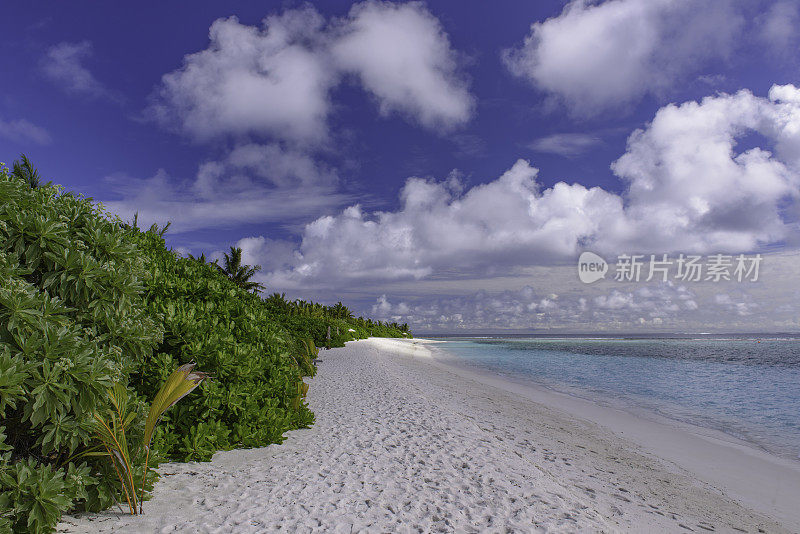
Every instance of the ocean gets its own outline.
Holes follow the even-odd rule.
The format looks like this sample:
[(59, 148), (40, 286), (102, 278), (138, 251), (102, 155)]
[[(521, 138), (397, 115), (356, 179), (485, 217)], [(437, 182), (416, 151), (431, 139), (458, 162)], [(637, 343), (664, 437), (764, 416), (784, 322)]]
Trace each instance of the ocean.
[(800, 339), (796, 336), (756, 336), (752, 335), (708, 336), (677, 335), (669, 337), (505, 337), (437, 338), (447, 342), (435, 347), (443, 350), (459, 364), (477, 368), (517, 382), (532, 383), (599, 402), (644, 413), (653, 413), (678, 421), (717, 430), (775, 454), (794, 459), (800, 458)]

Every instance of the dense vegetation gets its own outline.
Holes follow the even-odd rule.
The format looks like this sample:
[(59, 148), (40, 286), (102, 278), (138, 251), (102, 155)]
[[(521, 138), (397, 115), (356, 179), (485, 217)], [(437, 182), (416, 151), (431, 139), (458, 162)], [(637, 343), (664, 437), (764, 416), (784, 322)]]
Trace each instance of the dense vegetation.
[[(143, 231), (108, 216), (90, 200), (42, 183), (29, 161), (25, 160), (11, 171), (0, 170), (0, 422), (0, 532), (51, 532), (63, 511), (99, 510), (125, 500), (109, 459), (87, 453), (99, 449), (91, 424), (94, 414), (108, 410), (109, 389), (122, 387), (130, 399), (132, 441), (142, 436), (147, 406), (166, 377), (180, 365), (192, 362), (212, 376), (165, 415), (154, 435), (150, 466), (162, 459), (207, 460), (219, 449), (260, 446), (281, 442), (286, 431), (309, 425), (314, 417), (303, 401), (307, 387), (301, 377), (315, 374), (314, 346), (341, 346), (346, 340), (371, 336), (405, 336), (408, 327), (355, 318), (341, 303), (330, 307), (300, 301), (290, 302), (276, 293), (265, 300), (247, 289), (259, 290), (202, 258), (181, 258), (167, 248), (158, 228)], [(145, 475), (141, 449), (132, 458), (137, 481)], [(147, 478), (149, 489), (157, 477), (153, 472)]]

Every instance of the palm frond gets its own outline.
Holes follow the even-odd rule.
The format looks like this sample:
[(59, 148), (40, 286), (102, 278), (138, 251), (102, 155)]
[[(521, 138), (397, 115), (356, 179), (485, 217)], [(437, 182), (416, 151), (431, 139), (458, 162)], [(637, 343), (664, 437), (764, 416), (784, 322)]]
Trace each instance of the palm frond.
[(196, 364), (190, 363), (184, 365), (173, 371), (159, 390), (154, 399), (145, 422), (145, 430), (143, 444), (146, 452), (144, 473), (142, 481), (140, 504), (140, 511), (142, 510), (151, 444), (155, 427), (165, 412), (200, 385), (209, 376), (205, 373), (193, 371)]
[(171, 373), (156, 395), (153, 401), (145, 423), (144, 446), (149, 449), (152, 439), (153, 433), (158, 422), (165, 412), (184, 397), (190, 393), (207, 378), (208, 374), (194, 371), (195, 363), (190, 363), (182, 366)]
[(35, 189), (41, 186), (41, 178), (37, 170), (33, 165), (27, 156), (23, 153), (20, 160), (14, 161), (11, 174), (26, 182), (31, 189)]
[(230, 246), (230, 253), (224, 253), (223, 261), (224, 267), (218, 267), (224, 274), (240, 287), (248, 291), (254, 291), (259, 292), (265, 289), (265, 286), (257, 282), (251, 281), (252, 277), (262, 269), (260, 265), (251, 266), (247, 265), (242, 265), (242, 248)]
[(136, 414), (130, 410), (129, 398), (127, 388), (123, 385), (118, 383), (108, 390), (108, 397), (113, 409), (109, 409), (105, 415), (94, 413), (94, 427), (95, 433), (104, 448), (113, 465), (124, 490), (131, 514), (137, 514), (137, 505), (136, 492), (133, 477), (133, 465), (125, 431), (134, 419)]
[(145, 424), (145, 431), (142, 445), (146, 453), (141, 488), (137, 495), (134, 479), (133, 455), (128, 442), (126, 431), (138, 415), (130, 408), (130, 400), (127, 388), (122, 384), (118, 383), (108, 390), (110, 407), (105, 414), (94, 413), (94, 431), (105, 452), (86, 451), (85, 456), (96, 456), (100, 455), (109, 457), (122, 486), (131, 514), (135, 515), (142, 512), (152, 438), (157, 423), (167, 410), (196, 388), (208, 376), (204, 373), (193, 371), (195, 364), (191, 363), (182, 366), (172, 372), (158, 392), (150, 408)]

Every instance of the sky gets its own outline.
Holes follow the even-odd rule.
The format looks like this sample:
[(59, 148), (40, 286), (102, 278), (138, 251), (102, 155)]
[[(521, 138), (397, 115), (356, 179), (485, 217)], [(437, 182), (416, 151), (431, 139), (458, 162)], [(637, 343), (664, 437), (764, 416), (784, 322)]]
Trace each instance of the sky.
[[(331, 2), (17, 2), (4, 6), (0, 24), (0, 64), (5, 79), (0, 94), (0, 160), (9, 163), (25, 152), (47, 179), (102, 202), (109, 212), (129, 221), (136, 212), (142, 225), (171, 223), (166, 242), (178, 253), (218, 257), (232, 245), (243, 248), (245, 262), (262, 266), (257, 278), (270, 292), (332, 304), (340, 300), (360, 314), (411, 325), (414, 332), (679, 332), (798, 331), (800, 153), (799, 4), (788, 0), (694, 0)], [(579, 256), (587, 250), (608, 261), (606, 276), (588, 284), (579, 279)], [(682, 274), (682, 260), (696, 256), (704, 271), (697, 281)], [(626, 256), (641, 260), (642, 277), (625, 276)], [(669, 262), (669, 272), (651, 271), (656, 259)], [(728, 276), (712, 275), (714, 261)]]

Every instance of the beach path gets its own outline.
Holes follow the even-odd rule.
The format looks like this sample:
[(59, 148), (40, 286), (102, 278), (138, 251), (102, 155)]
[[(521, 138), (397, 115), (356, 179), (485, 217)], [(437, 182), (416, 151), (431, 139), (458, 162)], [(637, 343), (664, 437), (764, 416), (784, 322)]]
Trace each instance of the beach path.
[(210, 463), (165, 464), (152, 501), (145, 503), (145, 516), (131, 517), (111, 511), (64, 518), (58, 531), (71, 533), (120, 532), (321, 532), (760, 532), (790, 532), (786, 528), (742, 506), (689, 475), (671, 468), (631, 443), (597, 425), (504, 391), (466, 378), (433, 363), (423, 347), (391, 351), (383, 343), (364, 340), (320, 354), (319, 374), (312, 380), (308, 400), (318, 419), (312, 428), (291, 432), (284, 443), (260, 449), (219, 452)]

